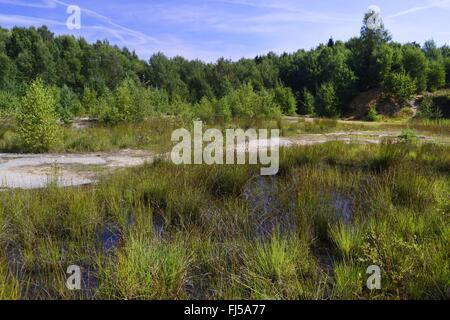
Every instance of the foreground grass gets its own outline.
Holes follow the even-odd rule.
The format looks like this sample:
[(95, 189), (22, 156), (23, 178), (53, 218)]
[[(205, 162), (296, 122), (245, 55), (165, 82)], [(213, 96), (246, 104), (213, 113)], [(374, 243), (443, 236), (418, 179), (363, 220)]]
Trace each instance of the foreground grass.
[[(280, 174), (275, 179), (258, 177), (258, 168), (253, 166), (176, 166), (160, 161), (150, 165), (118, 172), (94, 186), (62, 189), (51, 186), (44, 190), (0, 192), (0, 299), (7, 299), (232, 299), (447, 299), (450, 282), (449, 254), (450, 240), (450, 153), (448, 147), (435, 145), (403, 144), (388, 144), (369, 146), (328, 143), (324, 145), (283, 149)], [(66, 268), (73, 264), (81, 266), (83, 274), (81, 291), (70, 291), (65, 288)], [(370, 291), (366, 288), (366, 268), (371, 265), (379, 265), (382, 271), (382, 290)]]

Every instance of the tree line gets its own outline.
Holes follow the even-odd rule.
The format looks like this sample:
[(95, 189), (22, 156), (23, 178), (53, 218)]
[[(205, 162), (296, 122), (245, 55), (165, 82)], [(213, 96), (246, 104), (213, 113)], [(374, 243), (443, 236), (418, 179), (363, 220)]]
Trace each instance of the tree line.
[(165, 114), (199, 117), (204, 119), (219, 118), (229, 119), (234, 116), (258, 116), (271, 117), (283, 114), (308, 114), (329, 117), (336, 117), (352, 113), (350, 101), (360, 93), (375, 89), (381, 89), (386, 97), (402, 103), (419, 93), (438, 90), (450, 84), (450, 48), (447, 44), (439, 48), (432, 39), (422, 46), (417, 43), (400, 44), (393, 41), (389, 33), (382, 24), (374, 28), (368, 24), (370, 12), (365, 15), (359, 37), (352, 38), (346, 42), (330, 40), (311, 50), (300, 50), (291, 54), (286, 53), (279, 55), (272, 53), (234, 62), (223, 58), (213, 63), (206, 63), (199, 60), (188, 60), (179, 56), (170, 59), (162, 53), (156, 53), (147, 61), (140, 60), (135, 52), (101, 41), (91, 44), (84, 39), (66, 35), (55, 36), (47, 27), (0, 29), (0, 113), (15, 113), (34, 80), (40, 79), (54, 100), (56, 113), (64, 122), (69, 122), (76, 116), (87, 115), (96, 117), (107, 123), (138, 120), (150, 115)]

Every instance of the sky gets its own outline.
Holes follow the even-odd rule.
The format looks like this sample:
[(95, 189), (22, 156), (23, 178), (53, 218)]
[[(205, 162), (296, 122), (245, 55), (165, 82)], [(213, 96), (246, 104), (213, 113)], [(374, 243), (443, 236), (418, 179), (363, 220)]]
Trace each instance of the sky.
[[(140, 58), (147, 60), (153, 53), (162, 52), (169, 56), (181, 55), (189, 59), (199, 59), (209, 62), (214, 61), (221, 57), (234, 60), (244, 57), (250, 58), (272, 51), (278, 53), (293, 52), (299, 49), (310, 49), (332, 37), (336, 40), (346, 40), (359, 34), (364, 14), (370, 6), (377, 5), (386, 28), (391, 32), (394, 41), (403, 43), (414, 41), (422, 43), (427, 40), (434, 39), (438, 45), (450, 44), (450, 0), (274, 0), (83, 0), (0, 0), (0, 27), (9, 28), (16, 26), (36, 26), (47, 25), (54, 34), (72, 34), (78, 37), (82, 36), (91, 42), (107, 39), (110, 43), (136, 51)], [(80, 29), (68, 29), (66, 22), (72, 13), (67, 13), (68, 6), (76, 5), (81, 9)]]

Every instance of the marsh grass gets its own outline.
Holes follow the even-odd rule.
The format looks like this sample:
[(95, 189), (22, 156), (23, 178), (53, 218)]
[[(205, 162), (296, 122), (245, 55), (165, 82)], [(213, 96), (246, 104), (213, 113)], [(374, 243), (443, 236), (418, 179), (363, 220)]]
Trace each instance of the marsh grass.
[[(122, 170), (102, 178), (97, 185), (60, 189), (53, 185), (41, 190), (8, 190), (0, 193), (0, 297), (6, 299), (77, 299), (81, 298), (118, 299), (329, 299), (446, 299), (450, 276), (449, 266), (450, 162), (448, 146), (421, 144), (397, 144), (365, 145), (331, 142), (323, 145), (299, 147), (282, 150), (282, 173), (274, 179), (272, 192), (276, 195), (277, 210), (264, 212), (252, 208), (243, 191), (259, 173), (256, 166), (176, 166), (162, 160), (136, 168)], [(81, 265), (83, 272), (83, 291), (69, 291), (65, 288), (66, 268), (71, 264)], [(382, 270), (382, 290), (372, 293), (365, 287), (367, 266), (378, 264)], [(272, 232), (263, 238), (253, 231), (263, 218), (273, 222)], [(289, 229), (283, 226), (282, 221), (292, 222)], [(109, 235), (105, 241), (105, 230), (109, 230)]]

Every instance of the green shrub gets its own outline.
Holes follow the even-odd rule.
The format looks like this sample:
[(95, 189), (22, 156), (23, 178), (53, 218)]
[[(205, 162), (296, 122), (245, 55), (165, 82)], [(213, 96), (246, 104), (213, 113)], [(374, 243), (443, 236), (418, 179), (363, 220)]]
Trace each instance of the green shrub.
[(405, 107), (403, 108), (395, 114), (396, 117), (401, 118), (410, 118), (414, 116), (414, 112), (412, 108), (410, 107)]
[(417, 117), (423, 119), (437, 119), (442, 118), (442, 114), (441, 110), (434, 105), (433, 98), (430, 96), (425, 96), (421, 102), (420, 105), (419, 111)]
[(273, 88), (273, 93), (275, 102), (281, 109), (284, 115), (295, 115), (297, 106), (296, 99), (293, 93), (291, 88), (286, 87), (279, 85), (274, 89)]
[(38, 152), (47, 151), (53, 147), (57, 141), (59, 130), (57, 122), (57, 117), (55, 110), (56, 103), (49, 89), (45, 87), (42, 80), (37, 79), (30, 86), (22, 100), (18, 116), (17, 115), (18, 131), (21, 142), (25, 151), (29, 151)]
[(305, 88), (303, 92), (303, 102), (302, 100), (303, 108), (302, 113), (306, 114), (307, 115), (314, 115), (315, 113), (315, 99), (313, 95)]
[(15, 95), (7, 91), (0, 91), (0, 115), (3, 116), (13, 115), (16, 113), (20, 106), (20, 99)]
[(59, 115), (61, 120), (65, 123), (69, 123), (73, 121), (74, 116), (80, 115), (82, 112), (82, 106), (78, 98), (74, 92), (69, 88), (65, 84), (59, 92), (59, 97), (57, 105), (57, 111)]
[(398, 137), (400, 140), (400, 142), (406, 143), (417, 142), (418, 139), (416, 131), (413, 130), (408, 128), (409, 129), (403, 129)]
[(410, 99), (416, 94), (417, 88), (415, 83), (410, 76), (404, 73), (392, 73), (387, 76), (384, 85), (385, 93), (390, 97), (398, 100), (404, 102)]
[(114, 97), (110, 93), (106, 93), (104, 96), (99, 99), (97, 106), (96, 114), (101, 122), (107, 124), (117, 124), (123, 120), (123, 116), (120, 111), (116, 106)]
[(376, 105), (370, 105), (369, 108), (367, 116), (367, 120), (370, 121), (379, 121), (381, 120), (381, 116), (378, 113), (376, 107)]
[(195, 112), (196, 117), (197, 117), (204, 121), (208, 120), (212, 120), (214, 116), (214, 109), (213, 104), (210, 99), (206, 98), (208, 97), (203, 97), (200, 102), (201, 103), (196, 104), (194, 112)]
[(339, 117), (338, 105), (338, 101), (336, 93), (334, 86), (330, 83), (323, 83), (319, 89), (316, 98), (316, 111), (319, 116), (330, 117)]
[(428, 87), (429, 91), (433, 92), (442, 87), (445, 85), (446, 78), (445, 68), (443, 64), (437, 62), (433, 62), (429, 67), (428, 72)]

